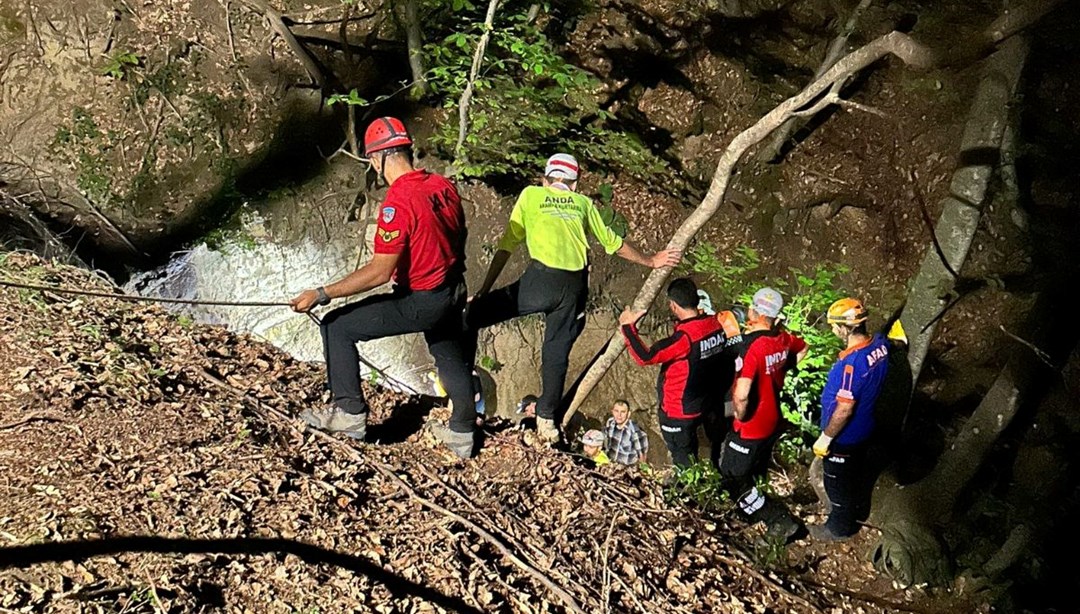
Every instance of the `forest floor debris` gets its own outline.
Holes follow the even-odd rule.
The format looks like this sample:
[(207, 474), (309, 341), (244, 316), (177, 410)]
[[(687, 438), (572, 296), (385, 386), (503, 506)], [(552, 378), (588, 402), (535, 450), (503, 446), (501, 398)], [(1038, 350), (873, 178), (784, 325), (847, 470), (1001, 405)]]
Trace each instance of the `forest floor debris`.
[[(378, 611), (613, 612), (827, 612), (946, 611), (945, 600), (914, 589), (888, 589), (888, 581), (874, 577), (855, 544), (827, 550), (804, 544), (780, 554), (753, 551), (753, 529), (727, 515), (704, 514), (669, 501), (659, 481), (632, 469), (585, 470), (572, 455), (532, 448), (505, 422), (492, 423), (480, 457), (463, 463), (419, 431), (430, 405), (422, 400), (369, 388), (374, 413), (369, 435), (383, 444), (360, 446), (304, 430), (297, 412), (321, 400), (322, 366), (300, 363), (262, 341), (179, 317), (158, 307), (0, 287), (0, 611), (188, 612), (193, 611), (292, 612)], [(50, 264), (27, 254), (0, 254), (0, 276), (29, 282), (108, 290), (111, 284), (88, 271)]]

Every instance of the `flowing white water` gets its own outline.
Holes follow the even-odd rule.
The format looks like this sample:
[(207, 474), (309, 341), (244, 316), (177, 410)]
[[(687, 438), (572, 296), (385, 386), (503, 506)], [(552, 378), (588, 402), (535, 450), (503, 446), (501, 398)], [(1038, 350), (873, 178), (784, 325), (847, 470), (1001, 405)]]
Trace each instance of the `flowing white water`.
[[(204, 243), (177, 254), (164, 267), (135, 276), (125, 289), (147, 296), (219, 301), (287, 301), (304, 289), (326, 284), (343, 277), (356, 266), (358, 246), (353, 239), (317, 243), (309, 239), (289, 244), (280, 244), (267, 237), (260, 219), (252, 217), (244, 221), (243, 239), (226, 240), (220, 248), (212, 249)], [(196, 322), (223, 325), (234, 331), (248, 333), (271, 343), (301, 360), (323, 361), (323, 351), (319, 329), (306, 315), (295, 313), (286, 307), (177, 306), (175, 310), (190, 315)], [(428, 373), (434, 366), (421, 335), (408, 335), (363, 343), (360, 348), (362, 355), (393, 378), (420, 392), (432, 394), (433, 388)], [(365, 377), (371, 376), (370, 370), (362, 366)], [(336, 301), (331, 307), (341, 306), (344, 302)]]

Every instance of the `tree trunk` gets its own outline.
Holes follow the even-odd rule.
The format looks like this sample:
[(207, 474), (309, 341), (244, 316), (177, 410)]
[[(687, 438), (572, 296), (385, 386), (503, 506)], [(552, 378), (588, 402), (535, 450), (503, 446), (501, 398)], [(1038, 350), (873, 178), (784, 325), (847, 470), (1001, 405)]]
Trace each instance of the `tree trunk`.
[[(843, 56), (846, 51), (849, 38), (854, 31), (859, 19), (873, 0), (861, 0), (853, 11), (837, 36), (830, 44), (822, 63), (813, 75), (812, 81), (817, 80)], [(779, 161), (784, 146), (793, 134), (807, 123), (807, 119), (797, 118), (789, 118), (775, 133), (767, 146), (762, 149), (757, 156), (758, 161), (771, 162)], [(842, 87), (842, 83), (838, 83), (838, 87)]]
[[(883, 57), (894, 55), (911, 66), (923, 68), (933, 65), (935, 59), (931, 51), (905, 34), (893, 31), (871, 42), (841, 59), (819, 79), (810, 84), (801, 92), (783, 102), (756, 123), (736, 136), (721, 156), (708, 191), (702, 202), (675, 232), (667, 245), (669, 249), (685, 249), (696, 234), (720, 208), (736, 165), (750, 148), (761, 141), (790, 117), (810, 116), (835, 103), (844, 103), (833, 93), (822, 97), (837, 82), (841, 82)], [(583, 376), (563, 421), (567, 425), (581, 404), (623, 351), (623, 343), (613, 341)], [(652, 270), (633, 302), (633, 309), (647, 309), (659, 293), (671, 273), (671, 268)]]
[[(952, 516), (958, 496), (967, 486), (1001, 434), (1014, 419), (1039, 366), (1028, 351), (1011, 358), (930, 475), (914, 485), (901, 488), (879, 486), (875, 499), (874, 523), (882, 527), (883, 535), (872, 556), (876, 567), (906, 585), (922, 583), (943, 584), (952, 580), (951, 560), (937, 529)], [(934, 232), (938, 243), (927, 248), (921, 268), (912, 283), (901, 319), (910, 340), (908, 354), (914, 382), (919, 377), (937, 321), (955, 289), (954, 273), (961, 270), (979, 224), (990, 180), (1001, 161), (1005, 135), (1013, 119), (1010, 110), (1027, 53), (1025, 40), (1013, 37), (987, 60), (963, 135), (958, 165)], [(1031, 320), (1037, 323), (1044, 306), (1036, 304)]]
[(500, 0), (490, 0), (485, 19), (483, 33), (478, 42), (473, 58), (469, 77), (459, 102), (459, 134), (454, 150), (454, 165), (459, 168), (464, 159), (464, 146), (468, 131), (469, 123), (468, 111), (473, 94), (475, 82), (480, 70), (493, 27), (493, 21)]
[(404, 16), (402, 21), (406, 36), (409, 63), (413, 79), (413, 83), (410, 89), (410, 96), (414, 99), (418, 100), (427, 94), (427, 85), (422, 48), (423, 44), (419, 18), (418, 0), (404, 0), (403, 5)]
[(912, 366), (913, 378), (917, 380), (923, 366), (936, 326), (936, 322), (954, 292), (956, 279), (952, 273), (961, 271), (979, 224), (990, 178), (1000, 161), (1002, 139), (1010, 118), (1009, 111), (1027, 55), (1027, 43), (1021, 38), (1012, 38), (987, 60), (961, 142), (959, 165), (952, 179), (949, 196), (942, 202), (942, 212), (935, 227), (935, 234), (948, 263), (943, 263), (935, 249), (928, 249), (921, 266), (910, 288), (901, 321), (910, 339), (909, 359)]

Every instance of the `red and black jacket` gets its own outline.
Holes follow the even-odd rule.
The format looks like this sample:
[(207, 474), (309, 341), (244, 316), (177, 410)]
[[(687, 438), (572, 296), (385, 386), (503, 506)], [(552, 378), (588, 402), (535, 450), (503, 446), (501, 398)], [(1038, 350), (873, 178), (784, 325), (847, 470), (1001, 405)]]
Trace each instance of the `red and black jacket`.
[(641, 365), (662, 364), (657, 385), (661, 411), (667, 418), (678, 420), (695, 418), (705, 411), (722, 407), (724, 395), (734, 376), (734, 361), (725, 351), (727, 338), (722, 327), (714, 316), (703, 315), (676, 323), (674, 334), (650, 347), (641, 339), (635, 326), (625, 324), (621, 329), (631, 356)]

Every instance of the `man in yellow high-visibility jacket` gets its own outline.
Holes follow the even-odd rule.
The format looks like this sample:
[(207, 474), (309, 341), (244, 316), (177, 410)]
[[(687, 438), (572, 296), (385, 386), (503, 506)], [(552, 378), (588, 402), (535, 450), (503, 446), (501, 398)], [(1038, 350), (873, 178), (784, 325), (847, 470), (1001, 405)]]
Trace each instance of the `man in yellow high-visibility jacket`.
[[(468, 320), (473, 342), (479, 329), (523, 315), (542, 312), (545, 316), (545, 336), (542, 354), (542, 393), (537, 404), (537, 433), (544, 441), (555, 442), (560, 438), (554, 415), (562, 397), (571, 346), (583, 329), (588, 286), (588, 233), (592, 234), (608, 254), (615, 254), (629, 261), (653, 268), (672, 266), (680, 261), (681, 251), (665, 250), (647, 257), (617, 235), (602, 219), (591, 199), (575, 191), (579, 174), (578, 162), (569, 154), (557, 154), (548, 159), (542, 185), (526, 187), (519, 196), (481, 288), (471, 303)], [(511, 285), (489, 292), (513, 251), (524, 241), (531, 260), (523, 276)]]

